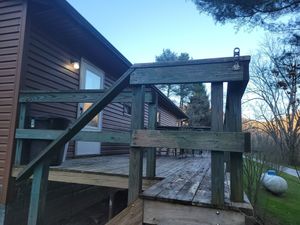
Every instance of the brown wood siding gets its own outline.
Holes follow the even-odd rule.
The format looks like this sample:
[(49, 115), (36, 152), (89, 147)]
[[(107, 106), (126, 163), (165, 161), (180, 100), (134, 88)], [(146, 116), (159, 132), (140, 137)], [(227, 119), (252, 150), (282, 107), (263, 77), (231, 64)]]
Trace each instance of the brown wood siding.
[[(102, 127), (103, 131), (129, 131), (130, 129), (131, 120), (131, 116), (123, 113), (123, 105), (119, 103), (112, 103), (107, 106), (103, 111), (102, 123)], [(105, 155), (114, 154), (118, 154), (127, 153), (129, 149), (129, 145), (124, 144), (102, 143), (101, 148), (101, 154)], [(106, 74), (105, 73), (105, 77), (104, 88), (108, 88), (112, 85), (115, 80), (110, 77)]]
[[(32, 24), (28, 42), (27, 61), (25, 81), (23, 87), (26, 90), (77, 90), (79, 87), (79, 70), (75, 70), (70, 67), (70, 59), (78, 59), (81, 57), (71, 53), (67, 48), (61, 46), (49, 37), (39, 30)], [(103, 111), (103, 117), (102, 126), (103, 130), (114, 131), (130, 131), (131, 116), (123, 113), (123, 105), (119, 103), (111, 103)], [(55, 104), (31, 104), (28, 108), (29, 116), (32, 117), (55, 116), (67, 118), (73, 121), (77, 116), (77, 104), (63, 104), (59, 103)], [(102, 143), (101, 153), (105, 155), (110, 154), (128, 153), (129, 146), (125, 144), (120, 144)], [(106, 73), (105, 76), (104, 88), (109, 88), (116, 79), (113, 79), (110, 75)], [(71, 142), (68, 152), (67, 157), (70, 158), (75, 156), (75, 147), (74, 142)], [(146, 109), (145, 124), (147, 124), (147, 106)], [(101, 69), (101, 65), (97, 67)], [(92, 60), (88, 58), (86, 59), (92, 61)]]
[[(103, 111), (103, 117), (102, 126), (103, 130), (108, 131), (130, 131), (131, 123), (131, 115), (125, 114), (123, 111), (123, 105), (119, 103), (112, 103), (107, 106)], [(121, 154), (128, 153), (129, 149), (129, 145), (125, 144), (102, 143), (101, 150), (101, 154), (105, 155), (116, 154)], [(113, 83), (116, 80), (109, 77), (111, 76), (106, 75), (105, 78), (105, 82), (104, 84), (105, 88), (109, 88)], [(148, 118), (148, 108), (146, 104), (145, 105), (145, 125), (147, 124)]]
[[(37, 22), (32, 18), (30, 26), (30, 31), (27, 52), (26, 65), (25, 70), (26, 70), (23, 89), (28, 90), (75, 90), (79, 89), (79, 81), (80, 77), (79, 70), (74, 70), (71, 66), (71, 59), (80, 61), (81, 56), (96, 65), (98, 68), (102, 69), (102, 65), (97, 65), (94, 59), (79, 52), (70, 51), (70, 46), (64, 46), (61, 44), (45, 30), (45, 27), (39, 27)], [(130, 131), (131, 116), (123, 113), (123, 105), (118, 103), (111, 103), (103, 111), (102, 129), (109, 131)], [(54, 116), (67, 118), (74, 122), (77, 116), (77, 104), (63, 104), (59, 103), (55, 104), (50, 104), (31, 104), (28, 108), (30, 118), (31, 117), (43, 117)], [(128, 153), (129, 146), (125, 144), (120, 144), (102, 143), (101, 150), (102, 155)], [(111, 76), (106, 72), (105, 75), (104, 88), (109, 88), (116, 79)], [(71, 142), (68, 152), (67, 157), (70, 158), (75, 156), (75, 147), (74, 142)], [(146, 104), (145, 111), (145, 127), (147, 126), (148, 108)], [(171, 126), (174, 124), (168, 124)]]
[[(23, 87), (26, 90), (77, 90), (79, 87), (79, 70), (73, 69), (70, 65), (70, 60), (79, 58), (74, 53), (72, 54), (66, 49), (47, 37), (32, 24), (28, 42), (26, 66), (26, 74)], [(71, 121), (75, 120), (77, 116), (77, 104), (65, 103), (55, 103), (51, 104), (47, 103), (48, 104), (31, 104), (28, 108), (28, 115), (31, 117), (46, 117), (50, 116), (67, 118)], [(71, 142), (69, 146), (68, 157), (72, 157), (74, 153), (74, 142)]]
[(25, 26), (26, 6), (21, 0), (4, 1), (0, 0), (0, 203), (5, 203), (6, 201), (7, 190), (10, 173), (10, 166), (12, 158), (13, 141), (16, 117), (16, 109), (19, 86), (21, 65), (21, 61), (23, 46), (24, 35), (21, 34)]
[[(30, 38), (28, 50), (25, 89), (28, 90), (76, 90), (79, 86), (79, 71), (73, 69), (69, 66), (71, 58), (77, 58), (72, 55), (67, 53), (67, 51), (60, 49), (56, 44), (52, 43), (33, 29), (30, 34)], [(31, 104), (30, 109), (31, 116), (48, 116), (48, 115), (64, 117), (73, 120), (76, 118), (77, 105), (68, 103), (56, 103), (54, 104)]]
[(158, 125), (163, 126), (178, 126), (178, 121), (177, 117), (170, 112), (166, 109), (160, 106), (159, 105), (158, 110), (160, 113), (160, 124)]

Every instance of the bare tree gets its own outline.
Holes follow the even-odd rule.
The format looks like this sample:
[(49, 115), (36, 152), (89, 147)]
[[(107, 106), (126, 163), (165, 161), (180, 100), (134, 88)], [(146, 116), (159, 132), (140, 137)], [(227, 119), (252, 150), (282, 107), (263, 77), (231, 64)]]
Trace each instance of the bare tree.
[(252, 63), (251, 70), (252, 81), (249, 87), (247, 94), (248, 98), (252, 100), (252, 108), (255, 113), (255, 117), (256, 128), (268, 134), (280, 148), (281, 158), (290, 165), (295, 166), (299, 163), (300, 148), (300, 119), (299, 104), (300, 106), (299, 93), (300, 74), (299, 67), (299, 54), (290, 46), (284, 46), (280, 43), (269, 38), (261, 51), (260, 55), (257, 56)]

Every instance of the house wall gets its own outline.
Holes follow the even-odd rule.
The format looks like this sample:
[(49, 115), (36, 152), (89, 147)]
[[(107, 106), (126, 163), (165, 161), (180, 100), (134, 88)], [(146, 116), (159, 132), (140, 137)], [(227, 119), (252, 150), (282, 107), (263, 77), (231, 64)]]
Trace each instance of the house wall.
[[(6, 1), (0, 0), (0, 197), (1, 195), (0, 203), (5, 202), (13, 150), (15, 123), (17, 115), (17, 103), (19, 87), (21, 83), (21, 90), (77, 90), (79, 87), (79, 71), (72, 68), (70, 61), (72, 59), (80, 60), (82, 56), (77, 52), (71, 50), (67, 46), (63, 46), (54, 40), (49, 33), (44, 32), (45, 27), (39, 28), (32, 19), (26, 20), (27, 11), (27, 6), (26, 1), (18, 0), (14, 0)], [(66, 117), (73, 121), (77, 118), (77, 105), (68, 103), (57, 103), (55, 104), (32, 104), (28, 106), (28, 116), (53, 116)], [(106, 107), (103, 113), (103, 130), (126, 131), (130, 130), (130, 116), (123, 113), (123, 105), (118, 103), (114, 103)], [(126, 153), (129, 147), (125, 145), (114, 145), (106, 143), (102, 143), (102, 154), (113, 154)], [(163, 125), (175, 125), (176, 118), (168, 114), (167, 110), (162, 110), (161, 120)], [(108, 88), (116, 79), (106, 73), (105, 76), (105, 88)], [(68, 157), (74, 157), (74, 143), (70, 143)], [(147, 106), (145, 109), (145, 127), (147, 124)], [(85, 56), (85, 58), (93, 63), (93, 59)], [(24, 60), (21, 60), (24, 53)], [(97, 65), (100, 69), (102, 65)], [(21, 77), (21, 67), (23, 72)]]
[(23, 49), (23, 45), (26, 14), (26, 4), (20, 0), (0, 1), (0, 203), (6, 203), (6, 192), (8, 185), (8, 181), (12, 156), (13, 143), (16, 117), (16, 107), (18, 95), (20, 77), (21, 63)]
[[(31, 23), (27, 46), (26, 57), (26, 65), (24, 71), (24, 80), (22, 84), (22, 90), (77, 90), (79, 87), (79, 70), (73, 69), (70, 65), (70, 59), (79, 58), (76, 54), (71, 52), (67, 49), (54, 42)], [(50, 115), (56, 117), (63, 117), (74, 121), (77, 115), (77, 104), (71, 103), (52, 103), (43, 104), (45, 103), (38, 104), (34, 103), (27, 106), (28, 117), (46, 117)], [(69, 147), (68, 156), (72, 156), (74, 151), (74, 142), (71, 142)]]
[[(24, 81), (22, 84), (22, 90), (75, 90), (79, 89), (79, 81), (80, 77), (79, 70), (76, 70), (71, 67), (70, 59), (75, 59), (80, 61), (81, 55), (70, 51), (66, 46), (62, 46), (43, 32), (35, 25), (33, 20), (31, 23), (26, 56), (26, 63), (24, 77)], [(48, 103), (40, 104), (35, 103), (28, 106), (28, 116), (31, 117), (55, 116), (69, 118), (72, 122), (77, 118), (77, 104), (67, 103)], [(102, 130), (111, 131), (130, 131), (131, 116), (124, 113), (123, 105), (119, 103), (111, 103), (103, 111), (102, 126)], [(101, 154), (105, 155), (112, 154), (128, 153), (129, 146), (125, 144), (102, 143), (101, 150)], [(114, 78), (107, 73), (105, 75), (104, 88), (108, 88), (117, 80)], [(71, 141), (67, 157), (74, 157), (75, 153), (75, 143)], [(147, 104), (145, 110), (145, 124), (147, 124)], [(84, 58), (93, 63), (92, 59), (86, 57)], [(101, 65), (97, 65), (101, 70)]]
[(158, 108), (158, 112), (160, 112), (160, 124), (158, 125), (163, 126), (178, 126), (178, 121), (179, 121), (176, 116), (166, 109), (165, 107), (159, 106)]

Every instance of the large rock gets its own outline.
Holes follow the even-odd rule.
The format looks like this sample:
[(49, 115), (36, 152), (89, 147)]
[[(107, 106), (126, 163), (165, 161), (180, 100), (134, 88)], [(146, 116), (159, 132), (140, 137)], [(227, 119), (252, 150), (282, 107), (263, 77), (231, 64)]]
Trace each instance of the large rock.
[(288, 185), (285, 179), (279, 176), (275, 175), (270, 175), (267, 173), (266, 173), (262, 175), (262, 183), (265, 188), (271, 192), (277, 195), (280, 195), (286, 192), (288, 188)]

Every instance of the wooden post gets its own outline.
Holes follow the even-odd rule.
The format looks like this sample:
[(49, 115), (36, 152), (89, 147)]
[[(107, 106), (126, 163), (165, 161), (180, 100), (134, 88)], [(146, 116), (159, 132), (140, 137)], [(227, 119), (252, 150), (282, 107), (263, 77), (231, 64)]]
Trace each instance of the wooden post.
[[(142, 186), (143, 164), (143, 155), (142, 148), (135, 147), (131, 147), (130, 150), (129, 174), (128, 195), (128, 204), (132, 203), (138, 198), (139, 194), (142, 190)], [(132, 111), (131, 130), (140, 129), (144, 129), (144, 87), (145, 86), (142, 85), (133, 87)]]
[[(229, 82), (228, 85), (226, 105), (225, 121), (225, 125), (224, 127), (226, 131), (231, 131), (240, 132), (242, 127), (241, 108), (241, 100), (243, 91), (242, 86), (239, 82)], [(232, 201), (237, 202), (244, 202), (243, 193), (243, 160), (242, 153), (232, 152), (230, 154), (230, 173), (231, 193), (230, 197)]]
[[(15, 163), (15, 165), (19, 165), (21, 164), (22, 156), (23, 140), (21, 139), (17, 139), (16, 142)], [(26, 103), (22, 103), (20, 104), (19, 115), (18, 128), (24, 129), (23, 128), (25, 127), (26, 109)]]
[[(154, 130), (156, 129), (157, 117), (157, 106), (158, 96), (156, 92), (154, 92), (153, 95), (153, 102), (148, 105), (148, 129)], [(151, 177), (152, 178), (156, 176), (156, 148), (148, 148), (147, 151), (147, 158), (146, 175), (147, 177)]]
[[(211, 151), (211, 182), (212, 200), (212, 204), (218, 206), (222, 206), (224, 203), (224, 152), (220, 151)], [(223, 129), (223, 82), (216, 82), (212, 83), (211, 94), (211, 104), (212, 108), (211, 119), (211, 131), (222, 131)]]
[(45, 220), (46, 220), (45, 215), (45, 207), (46, 203), (47, 189), (49, 170), (49, 162), (48, 160), (40, 163), (34, 170), (32, 183), (30, 201), (28, 220), (28, 225), (43, 225)]

